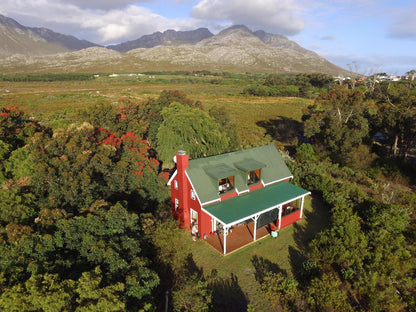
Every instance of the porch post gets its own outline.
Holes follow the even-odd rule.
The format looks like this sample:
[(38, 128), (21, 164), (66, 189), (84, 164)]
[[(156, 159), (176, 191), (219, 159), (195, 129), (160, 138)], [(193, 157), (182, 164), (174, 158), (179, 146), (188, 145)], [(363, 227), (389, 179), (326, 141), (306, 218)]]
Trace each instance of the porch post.
[(280, 205), (279, 208), (279, 217), (278, 215), (279, 223), (278, 228), (280, 231), (281, 225), (282, 211), (282, 205)]
[(255, 215), (253, 219), (254, 221), (253, 237), (254, 242), (256, 239), (256, 235), (257, 229), (256, 231), (257, 225), (257, 220), (259, 215)]
[(304, 195), (301, 199), (301, 205), (300, 218), (302, 218), (303, 212), (304, 200), (305, 196)]
[(224, 241), (224, 248), (223, 252), (225, 256), (226, 253), (226, 238), (228, 234), (228, 231), (229, 227), (224, 226), (223, 229), (224, 229), (223, 233)]

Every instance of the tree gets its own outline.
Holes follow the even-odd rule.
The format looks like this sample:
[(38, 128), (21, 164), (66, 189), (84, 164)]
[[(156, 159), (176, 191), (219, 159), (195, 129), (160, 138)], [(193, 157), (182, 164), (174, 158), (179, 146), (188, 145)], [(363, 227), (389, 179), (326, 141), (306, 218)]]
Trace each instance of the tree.
[(348, 298), (345, 292), (340, 288), (341, 282), (338, 277), (334, 274), (323, 274), (322, 278), (316, 278), (312, 280), (311, 284), (307, 289), (307, 300), (309, 304), (313, 311), (354, 311), (353, 307), (352, 307), (348, 301)]
[(380, 92), (376, 94), (377, 108), (377, 113), (373, 119), (373, 126), (376, 131), (380, 131), (387, 137), (387, 141), (390, 145), (393, 157), (400, 156), (405, 157), (409, 150), (416, 145), (414, 139), (416, 131), (416, 82), (398, 82), (381, 85)]
[(163, 121), (158, 131), (157, 138), (157, 149), (161, 160), (166, 164), (172, 163), (172, 158), (178, 150), (185, 149), (191, 158), (195, 158), (219, 154), (227, 150), (229, 145), (229, 139), (217, 122), (205, 112), (199, 109), (188, 107), (179, 103), (172, 103), (170, 106), (162, 110)]
[(305, 136), (314, 137), (327, 148), (334, 160), (341, 162), (345, 161), (346, 155), (362, 142), (363, 138), (367, 136), (369, 131), (368, 122), (364, 115), (365, 109), (363, 92), (359, 90), (350, 90), (342, 86), (334, 86), (332, 89), (319, 95), (316, 99), (314, 105), (309, 106), (304, 115), (304, 120)]
[(44, 275), (33, 275), (23, 284), (18, 284), (12, 287), (6, 288), (2, 293), (0, 297), (0, 309), (3, 311), (41, 311), (50, 312), (71, 310), (73, 302), (75, 282), (72, 280), (68, 280), (60, 281), (58, 275), (45, 273)]
[(102, 279), (101, 270), (98, 266), (92, 272), (84, 272), (79, 280), (76, 290), (79, 297), (77, 300), (78, 306), (76, 311), (125, 311), (125, 303), (120, 300), (121, 294), (124, 290), (124, 285), (121, 283), (116, 283), (113, 285), (102, 287), (101, 283)]
[(6, 107), (0, 108), (0, 138), (3, 142), (11, 145), (15, 149), (19, 148), (23, 146), (27, 143), (28, 138), (32, 137), (35, 132), (39, 132), (46, 131), (46, 129), (40, 126), (37, 122), (27, 118), (24, 114), (17, 106)]
[(46, 135), (36, 135), (30, 148), (33, 159), (36, 159), (35, 172), (30, 182), (33, 190), (46, 208), (62, 208), (70, 212), (79, 211), (88, 207), (94, 202), (101, 199), (110, 200), (114, 203), (119, 199), (126, 199), (126, 197), (136, 195), (142, 198), (151, 198), (161, 201), (165, 199), (167, 194), (159, 191), (165, 182), (158, 174), (158, 161), (148, 156), (149, 145), (134, 133), (126, 133), (122, 135), (111, 133), (103, 129), (97, 129), (89, 124), (85, 123), (78, 127), (72, 126), (65, 130), (57, 130), (52, 138)]

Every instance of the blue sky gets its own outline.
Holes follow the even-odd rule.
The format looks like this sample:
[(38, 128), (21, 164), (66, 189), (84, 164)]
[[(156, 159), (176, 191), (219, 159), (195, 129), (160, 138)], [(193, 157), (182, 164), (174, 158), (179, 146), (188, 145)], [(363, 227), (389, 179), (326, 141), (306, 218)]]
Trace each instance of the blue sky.
[(237, 24), (244, 24), (253, 31), (261, 29), (273, 34), (282, 34), (295, 41), (305, 48), (313, 51), (339, 66), (369, 75), (374, 73), (403, 74), (412, 69), (416, 69), (416, 1), (411, 0), (232, 0), (51, 0), (2, 0), (0, 14), (13, 18), (23, 25), (33, 27), (46, 27), (59, 32), (105, 45), (136, 39), (144, 35), (169, 29), (182, 30), (190, 30), (205, 26), (214, 34), (227, 27)]

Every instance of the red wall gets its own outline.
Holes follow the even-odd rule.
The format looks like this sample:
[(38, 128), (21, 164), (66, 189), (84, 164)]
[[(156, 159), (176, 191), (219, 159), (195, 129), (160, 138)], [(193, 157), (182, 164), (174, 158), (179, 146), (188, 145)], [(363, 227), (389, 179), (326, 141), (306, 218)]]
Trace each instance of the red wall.
[(255, 185), (254, 185), (250, 187), (249, 186), (249, 191), (252, 191), (263, 187), (264, 186), (260, 183)]
[[(193, 199), (191, 197), (191, 190), (192, 188), (185, 171), (188, 168), (189, 162), (188, 154), (179, 152), (176, 156), (176, 162), (177, 168), (176, 175), (171, 182), (171, 204), (172, 214), (179, 222), (179, 226), (183, 228), (187, 231), (189, 231), (191, 227), (191, 209), (198, 213), (198, 228), (200, 235), (209, 234), (212, 228), (211, 217), (202, 211), (200, 204), (197, 198)], [(179, 207), (175, 211), (175, 198), (179, 200)], [(175, 189), (175, 180), (177, 183), (179, 189)]]
[(281, 225), (280, 229), (284, 229), (283, 228), (292, 224), (300, 220), (301, 220), (300, 215), (301, 210), (300, 209), (286, 216), (282, 217), (281, 221)]

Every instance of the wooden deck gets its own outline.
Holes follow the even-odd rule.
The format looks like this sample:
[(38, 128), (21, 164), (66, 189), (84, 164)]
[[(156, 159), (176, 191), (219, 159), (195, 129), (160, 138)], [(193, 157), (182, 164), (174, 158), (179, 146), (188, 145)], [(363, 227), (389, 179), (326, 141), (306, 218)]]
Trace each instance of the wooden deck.
[[(254, 222), (247, 223), (249, 224), (236, 225), (232, 227), (232, 231), (228, 233), (226, 241), (226, 254), (229, 254), (249, 244), (253, 243), (266, 236), (270, 235), (270, 225), (276, 226), (275, 222), (257, 229), (256, 237), (256, 241), (253, 240), (254, 234), (253, 230), (254, 226)], [(223, 233), (218, 235), (210, 235), (204, 240), (209, 244), (215, 249), (222, 254), (224, 254), (224, 237)]]

